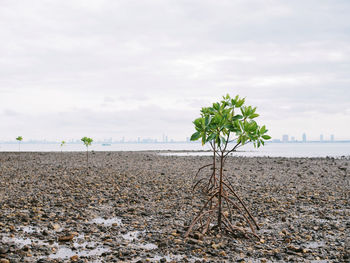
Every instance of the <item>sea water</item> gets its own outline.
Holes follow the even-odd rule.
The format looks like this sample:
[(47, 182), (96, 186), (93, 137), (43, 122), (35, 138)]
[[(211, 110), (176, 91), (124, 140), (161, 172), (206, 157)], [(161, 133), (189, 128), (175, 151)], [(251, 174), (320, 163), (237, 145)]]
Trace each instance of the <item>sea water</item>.
[[(239, 148), (237, 152), (231, 153), (235, 155), (252, 157), (256, 156), (285, 157), (335, 157), (350, 156), (350, 142), (335, 142), (323, 143), (312, 142), (308, 143), (267, 143), (264, 147), (254, 148), (252, 144), (245, 145)], [(113, 143), (110, 145), (105, 146), (100, 143), (94, 143), (89, 147), (89, 151), (161, 151), (165, 154), (182, 156), (201, 155), (209, 155), (210, 146), (206, 145), (203, 146), (199, 143)], [(62, 147), (58, 144), (38, 144), (22, 143), (20, 147), (21, 152), (36, 152), (75, 151), (86, 151), (86, 147), (82, 144), (72, 143), (67, 143)], [(17, 144), (8, 144), (2, 143), (0, 146), (0, 152), (18, 152), (19, 150)], [(166, 151), (176, 151), (176, 153), (166, 153)]]

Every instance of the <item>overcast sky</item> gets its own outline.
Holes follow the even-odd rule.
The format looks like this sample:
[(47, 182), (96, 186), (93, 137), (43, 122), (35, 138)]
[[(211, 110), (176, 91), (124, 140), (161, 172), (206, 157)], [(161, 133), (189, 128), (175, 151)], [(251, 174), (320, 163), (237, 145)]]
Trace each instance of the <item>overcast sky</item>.
[(248, 104), (258, 107), (258, 122), (267, 125), (273, 138), (281, 138), (282, 134), (288, 134), (300, 140), (304, 131), (309, 139), (318, 139), (322, 133), (327, 140), (332, 133), (336, 139), (350, 139), (350, 1), (323, 0), (291, 1), (182, 0), (104, 1), (73, 0), (67, 1), (32, 1), (0, 0), (0, 140), (12, 140), (20, 134), (25, 140), (36, 139), (65, 140), (87, 136), (99, 139), (111, 137), (118, 141), (123, 135), (127, 139), (151, 137), (161, 139), (163, 134), (178, 140), (187, 138), (195, 131), (192, 122), (199, 114), (200, 108), (218, 100), (226, 93), (245, 97)]

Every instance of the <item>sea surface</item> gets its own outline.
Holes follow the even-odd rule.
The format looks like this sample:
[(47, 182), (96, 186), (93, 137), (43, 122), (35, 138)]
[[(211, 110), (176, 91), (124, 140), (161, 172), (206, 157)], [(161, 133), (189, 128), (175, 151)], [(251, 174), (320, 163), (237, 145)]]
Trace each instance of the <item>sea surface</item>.
[[(238, 149), (239, 150), (231, 155), (254, 157), (252, 156), (288, 157), (343, 157), (341, 156), (350, 157), (350, 142), (336, 142), (334, 143), (268, 143), (263, 147), (257, 149), (251, 144), (246, 145)], [(99, 143), (94, 143), (89, 147), (89, 151), (147, 151), (151, 150), (156, 151), (162, 151), (162, 154), (169, 155), (187, 156), (200, 155), (210, 155), (210, 149), (208, 145), (203, 146), (199, 143), (117, 143), (105, 146)], [(82, 144), (72, 143), (73, 144), (67, 143), (62, 147), (58, 144), (38, 144), (22, 143), (20, 146), (20, 151), (27, 152), (37, 152), (74, 151), (86, 151), (86, 147)], [(0, 152), (18, 152), (19, 148), (18, 144), (10, 144), (0, 143)], [(177, 152), (166, 153), (165, 151), (175, 151)]]

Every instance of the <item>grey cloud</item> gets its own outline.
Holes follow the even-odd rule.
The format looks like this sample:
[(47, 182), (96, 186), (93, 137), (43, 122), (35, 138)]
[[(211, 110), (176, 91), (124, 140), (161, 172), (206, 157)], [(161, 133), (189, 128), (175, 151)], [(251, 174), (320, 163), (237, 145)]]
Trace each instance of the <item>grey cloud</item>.
[(105, 96), (103, 100), (105, 103), (115, 102), (115, 99), (111, 98), (113, 97)]
[(15, 117), (21, 114), (19, 114), (19, 113), (13, 110), (9, 109), (5, 109), (3, 112), (3, 115), (7, 117)]
[[(3, 0), (0, 4), (0, 33), (5, 41), (0, 41), (0, 94), (13, 92), (14, 108), (21, 114), (21, 105), (15, 108), (15, 91), (30, 98), (32, 89), (64, 90), (68, 97), (88, 94), (99, 100), (103, 112), (81, 110), (78, 103), (66, 107), (78, 109), (58, 114), (61, 109), (40, 116), (55, 128), (64, 130), (85, 128), (101, 133), (114, 132), (115, 127), (126, 133), (133, 131), (156, 133), (162, 129), (176, 130), (180, 135), (181, 129), (190, 131), (191, 122), (201, 107), (211, 103), (227, 93), (244, 95), (267, 116), (275, 121), (283, 119), (279, 113), (289, 117), (299, 114), (301, 119), (307, 112), (342, 114), (343, 110), (349, 108), (349, 96), (350, 45), (349, 22), (350, 5), (348, 1), (271, 1), (267, 3), (263, 1), (157, 1), (71, 1), (67, 2), (37, 1), (23, 2)], [(184, 110), (165, 110), (160, 106), (151, 106), (157, 99), (161, 102), (163, 98), (172, 98), (175, 102), (174, 108), (184, 105), (191, 115)], [(138, 109), (120, 112), (111, 107), (120, 101), (129, 102)], [(32, 122), (44, 127), (38, 117), (32, 116)], [(13, 128), (19, 126), (18, 121), (13, 118)], [(0, 113), (4, 109), (0, 97)], [(55, 120), (62, 126), (56, 127)]]

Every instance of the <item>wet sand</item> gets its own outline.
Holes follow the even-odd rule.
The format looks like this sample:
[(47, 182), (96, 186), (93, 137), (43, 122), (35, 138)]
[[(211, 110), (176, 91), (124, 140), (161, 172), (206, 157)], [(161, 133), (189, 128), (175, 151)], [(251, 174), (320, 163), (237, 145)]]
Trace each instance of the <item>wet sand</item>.
[(261, 240), (229, 237), (223, 234), (197, 235), (185, 239), (183, 234), (203, 202), (201, 195), (192, 192), (193, 176), (201, 166), (210, 163), (210, 157), (187, 157), (161, 156), (154, 152), (91, 152), (87, 168), (85, 153), (59, 153), (0, 153), (0, 262), (182, 262), (350, 262), (350, 186), (349, 159), (317, 158), (260, 158), (230, 157), (227, 162), (226, 172), (236, 190), (244, 200), (261, 226), (258, 232)]

